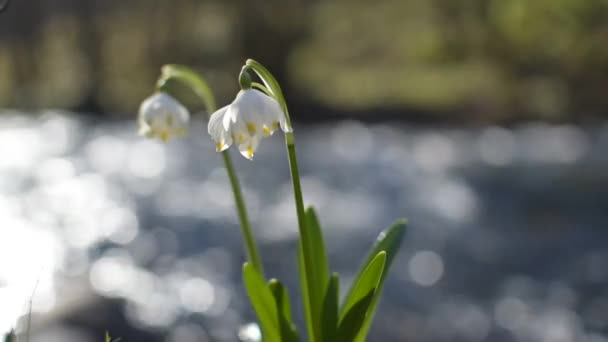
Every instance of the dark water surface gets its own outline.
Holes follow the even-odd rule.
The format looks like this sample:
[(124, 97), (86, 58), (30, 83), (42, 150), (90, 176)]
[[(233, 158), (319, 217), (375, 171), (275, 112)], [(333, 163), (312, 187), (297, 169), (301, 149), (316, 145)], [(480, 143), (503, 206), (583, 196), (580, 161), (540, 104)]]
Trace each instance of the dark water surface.
[[(316, 206), (324, 231), (332, 269), (340, 273), (344, 290), (377, 234), (398, 217), (407, 216), (411, 225), (395, 263), (369, 341), (608, 341), (608, 124), (586, 127), (528, 124), (509, 129), (497, 128), (417, 127), (391, 123), (367, 125), (350, 121), (314, 126), (295, 125), (305, 201)], [(239, 277), (244, 255), (229, 185), (222, 164), (200, 122), (196, 122), (189, 137), (164, 145), (137, 137), (134, 122), (91, 124), (62, 113), (49, 112), (36, 119), (9, 112), (0, 119), (0, 242), (0, 330), (8, 329), (23, 312), (33, 291), (34, 331), (32, 341), (100, 341), (106, 328), (125, 341), (226, 341), (255, 340), (256, 326)], [(297, 228), (284, 146), (280, 134), (263, 141), (253, 163), (233, 153), (268, 275), (282, 279), (289, 287), (297, 317), (301, 317), (295, 252)]]

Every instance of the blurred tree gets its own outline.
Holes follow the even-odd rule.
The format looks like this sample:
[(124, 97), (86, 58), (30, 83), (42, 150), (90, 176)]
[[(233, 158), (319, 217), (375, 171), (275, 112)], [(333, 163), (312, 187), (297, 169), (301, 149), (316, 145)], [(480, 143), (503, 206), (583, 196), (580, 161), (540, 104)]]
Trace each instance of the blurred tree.
[[(203, 71), (216, 88), (221, 102), (229, 101), (236, 87), (236, 72), (246, 57), (254, 57), (270, 67), (297, 104), (314, 103), (319, 107), (346, 113), (364, 113), (383, 108), (406, 114), (416, 109), (443, 118), (492, 121), (535, 118), (554, 120), (573, 119), (590, 115), (603, 115), (608, 99), (604, 94), (608, 86), (608, 50), (604, 47), (608, 34), (608, 0), (440, 0), (314, 1), (296, 0), (253, 2), (242, 0), (136, 0), (127, 2), (115, 0), (32, 0), (16, 2), (0, 15), (0, 105), (25, 108), (64, 107), (85, 111), (117, 113), (133, 113), (141, 99), (151, 92), (160, 66), (166, 63), (185, 63)], [(187, 91), (177, 88), (190, 106), (198, 103)]]

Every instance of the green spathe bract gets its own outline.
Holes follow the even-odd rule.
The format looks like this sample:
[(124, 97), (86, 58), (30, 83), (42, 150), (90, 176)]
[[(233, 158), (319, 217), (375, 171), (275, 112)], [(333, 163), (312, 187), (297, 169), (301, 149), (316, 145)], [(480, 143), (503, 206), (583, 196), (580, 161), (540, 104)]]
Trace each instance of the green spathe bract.
[[(312, 207), (305, 209), (296, 154), (295, 137), (286, 101), (278, 82), (266, 68), (255, 60), (249, 59), (242, 68), (238, 78), (241, 88), (255, 89), (277, 100), (285, 117), (284, 134), (294, 196), (300, 238), (298, 244), (298, 261), (302, 299), (308, 342), (361, 342), (365, 341), (384, 286), (385, 281), (406, 229), (406, 221), (402, 218), (381, 233), (359, 271), (341, 304), (339, 302), (339, 277), (337, 273), (331, 274), (321, 227), (315, 211)], [(291, 303), (286, 287), (278, 279), (265, 280), (262, 265), (249, 222), (244, 200), (236, 174), (227, 150), (222, 152), (233, 191), (249, 260), (243, 265), (243, 278), (246, 290), (261, 327), (264, 342), (300, 342), (300, 335), (294, 323)], [(188, 85), (200, 96), (210, 113), (216, 109), (215, 100), (210, 88), (201, 76), (187, 67), (175, 65), (166, 65), (156, 86), (161, 91), (167, 91), (168, 82), (175, 79)], [(252, 73), (258, 76), (262, 83), (252, 81)]]

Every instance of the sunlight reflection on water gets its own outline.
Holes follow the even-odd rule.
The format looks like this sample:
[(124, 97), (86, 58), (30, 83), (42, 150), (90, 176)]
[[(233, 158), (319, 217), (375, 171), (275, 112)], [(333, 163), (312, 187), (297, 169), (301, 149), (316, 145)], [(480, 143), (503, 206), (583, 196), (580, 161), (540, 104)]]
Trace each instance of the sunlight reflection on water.
[[(608, 127), (584, 130), (574, 126), (524, 125), (511, 130), (492, 126), (481, 130), (452, 128), (432, 129), (379, 124), (371, 126), (351, 121), (307, 128), (297, 135), (306, 202), (316, 207), (323, 224), (333, 266), (342, 274), (345, 287), (363, 253), (382, 226), (407, 212), (412, 226), (386, 290), (386, 296), (376, 329), (380, 340), (403, 338), (413, 341), (481, 341), (491, 338), (525, 341), (608, 341), (600, 332), (607, 328), (608, 292), (584, 290), (608, 284), (606, 233), (593, 228), (607, 215), (599, 203), (593, 206), (590, 191), (606, 184), (601, 144), (608, 144)], [(240, 284), (241, 243), (228, 180), (207, 138), (202, 134), (164, 145), (136, 137), (131, 124), (109, 123), (94, 126), (63, 113), (48, 112), (37, 118), (6, 114), (0, 124), (0, 144), (5, 152), (0, 161), (0, 260), (0, 332), (12, 327), (33, 298), (33, 311), (57, 321), (91, 301), (98, 303), (97, 295), (126, 300), (121, 312), (136, 328), (166, 330), (166, 341), (232, 341), (239, 327), (253, 318)], [(291, 247), (297, 237), (291, 187), (279, 137), (264, 141), (254, 163), (236, 158), (252, 221), (272, 273), (294, 287), (297, 282)], [(239, 333), (243, 340), (260, 340), (257, 325), (243, 325)], [(579, 233), (568, 229), (568, 221), (585, 222)], [(86, 290), (69, 292), (73, 284), (84, 284)], [(546, 226), (557, 227), (552, 234), (542, 235)]]

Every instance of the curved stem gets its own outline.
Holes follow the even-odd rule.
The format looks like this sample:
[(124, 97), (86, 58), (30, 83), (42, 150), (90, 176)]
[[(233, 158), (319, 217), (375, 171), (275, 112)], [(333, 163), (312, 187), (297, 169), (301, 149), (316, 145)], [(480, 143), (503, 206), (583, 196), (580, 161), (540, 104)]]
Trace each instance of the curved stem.
[(209, 115), (216, 110), (216, 105), (215, 98), (211, 89), (201, 76), (192, 69), (186, 66), (171, 64), (162, 66), (161, 75), (157, 83), (157, 88), (163, 88), (170, 79), (175, 79), (187, 84), (202, 100), (207, 110)]
[[(263, 82), (265, 86), (253, 84), (253, 86), (263, 91), (274, 98), (280, 105), (284, 113), (289, 131), (285, 133), (285, 139), (288, 155), (289, 164), (294, 193), (294, 197), (296, 208), (300, 238), (302, 249), (304, 274), (311, 275), (305, 280), (309, 293), (315, 288), (315, 279), (311, 276), (316, 273), (313, 268), (315, 248), (310, 230), (307, 228), (304, 204), (299, 172), (296, 155), (295, 144), (295, 138), (286, 102), (279, 84), (274, 77), (263, 65), (252, 59), (248, 59), (244, 67), (252, 69), (259, 77)], [(313, 330), (309, 332), (309, 340), (313, 342), (320, 339), (318, 332)], [(311, 294), (308, 305), (312, 309), (311, 313), (319, 312), (315, 309), (315, 303)], [(308, 316), (308, 320), (317, 319)]]
[[(222, 156), (232, 189), (241, 228), (245, 243), (248, 260), (258, 271), (264, 277), (263, 268), (250, 224), (242, 190), (228, 150), (222, 151)], [(215, 98), (210, 88), (201, 76), (193, 70), (187, 67), (179, 65), (165, 65), (162, 69), (162, 73), (157, 83), (157, 88), (161, 89), (165, 88), (168, 81), (173, 79), (178, 80), (188, 85), (202, 100), (209, 115), (216, 110)]]
[(252, 59), (248, 59), (244, 67), (247, 67), (253, 69), (263, 82), (266, 87), (272, 94), (279, 104), (284, 112), (288, 128), (291, 130), (292, 128), (291, 122), (286, 102), (279, 84), (274, 77), (263, 65), (256, 61)]

